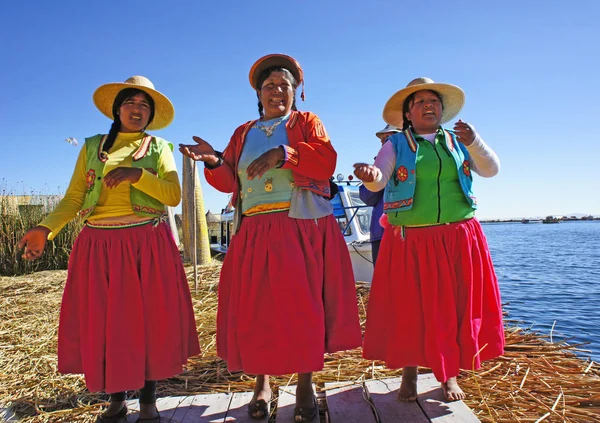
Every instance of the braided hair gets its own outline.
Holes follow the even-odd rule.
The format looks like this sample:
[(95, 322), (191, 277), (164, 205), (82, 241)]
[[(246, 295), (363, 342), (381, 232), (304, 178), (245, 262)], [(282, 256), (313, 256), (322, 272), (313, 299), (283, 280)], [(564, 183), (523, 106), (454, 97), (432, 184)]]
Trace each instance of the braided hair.
[(260, 92), (262, 85), (267, 78), (274, 72), (283, 72), (286, 78), (291, 82), (294, 94), (291, 110), (297, 111), (295, 91), (298, 86), (298, 83), (291, 72), (287, 69), (281, 66), (272, 66), (262, 71), (258, 78), (257, 85), (258, 109), (260, 117), (264, 117), (263, 106), (260, 100)]
[(115, 98), (112, 108), (112, 111), (114, 119), (103, 147), (103, 151), (107, 153), (109, 152), (113, 145), (121, 128), (121, 123), (119, 113), (120, 107), (127, 101), (138, 94), (143, 93), (150, 106), (150, 116), (147, 124), (151, 123), (154, 117), (155, 111), (154, 102), (150, 95), (143, 91), (135, 88), (127, 88), (120, 91)]
[[(402, 108), (403, 124), (402, 129), (403, 131), (407, 129), (412, 126), (412, 122), (406, 118), (406, 114), (410, 111), (410, 107), (414, 100), (415, 95), (418, 91), (409, 95), (405, 100)], [(441, 95), (436, 91), (431, 90), (427, 90), (435, 94), (439, 99), (442, 106), (442, 111), (444, 108), (443, 99)]]

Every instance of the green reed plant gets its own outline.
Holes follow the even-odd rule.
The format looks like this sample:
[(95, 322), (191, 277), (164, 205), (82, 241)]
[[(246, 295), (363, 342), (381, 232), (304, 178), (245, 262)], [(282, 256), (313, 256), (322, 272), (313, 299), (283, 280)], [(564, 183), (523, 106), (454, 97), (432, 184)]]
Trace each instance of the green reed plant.
[(3, 191), (0, 195), (0, 275), (7, 276), (20, 275), (37, 271), (48, 270), (66, 269), (73, 244), (84, 223), (78, 217), (66, 225), (55, 239), (47, 242), (45, 251), (41, 258), (32, 262), (22, 259), (22, 250), (18, 250), (18, 242), (29, 229), (39, 224), (60, 201), (60, 196), (54, 196), (34, 194), (25, 196), (16, 196)]

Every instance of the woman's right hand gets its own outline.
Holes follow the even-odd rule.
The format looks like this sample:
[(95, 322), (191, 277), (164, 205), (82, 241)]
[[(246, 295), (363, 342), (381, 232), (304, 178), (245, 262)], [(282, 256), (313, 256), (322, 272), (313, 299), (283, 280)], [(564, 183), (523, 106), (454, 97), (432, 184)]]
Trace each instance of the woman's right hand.
[(219, 158), (216, 152), (210, 144), (199, 137), (193, 135), (193, 140), (197, 143), (194, 145), (189, 145), (179, 144), (179, 151), (186, 156), (191, 158), (196, 161), (202, 161), (206, 163), (211, 166), (216, 166), (219, 162)]
[(376, 166), (363, 163), (357, 163), (353, 165), (355, 169), (354, 174), (357, 178), (364, 182), (374, 182), (378, 177), (381, 172)]
[(28, 231), (19, 242), (18, 247), (19, 249), (26, 248), (21, 258), (28, 260), (34, 260), (40, 258), (43, 253), (48, 236), (51, 230), (43, 226), (36, 226)]

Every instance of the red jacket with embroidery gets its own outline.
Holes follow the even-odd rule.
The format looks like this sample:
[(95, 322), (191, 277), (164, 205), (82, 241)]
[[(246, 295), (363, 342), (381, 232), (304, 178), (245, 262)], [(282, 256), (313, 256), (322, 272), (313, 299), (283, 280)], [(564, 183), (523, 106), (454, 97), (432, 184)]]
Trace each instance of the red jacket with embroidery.
[[(315, 114), (310, 112), (292, 111), (286, 125), (289, 146), (285, 146), (286, 156), (282, 169), (290, 169), (296, 186), (310, 190), (327, 198), (330, 194), (329, 179), (333, 174), (336, 166), (337, 154), (330, 142), (329, 138), (321, 121)], [(205, 167), (204, 172), (208, 183), (219, 191), (226, 193), (233, 193), (232, 203), (235, 207), (240, 191), (240, 182), (237, 175), (238, 164), (247, 133), (257, 120), (246, 123), (237, 128), (223, 153), (224, 164), (212, 170)]]

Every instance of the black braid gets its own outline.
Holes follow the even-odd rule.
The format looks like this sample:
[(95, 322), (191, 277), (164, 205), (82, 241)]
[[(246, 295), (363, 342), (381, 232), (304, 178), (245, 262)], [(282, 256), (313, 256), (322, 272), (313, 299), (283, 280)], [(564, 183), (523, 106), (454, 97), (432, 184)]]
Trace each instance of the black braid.
[(410, 109), (410, 105), (414, 99), (414, 97), (415, 93), (411, 93), (404, 101), (402, 109), (403, 123), (402, 129), (403, 131), (407, 129), (412, 125), (411, 121), (406, 118), (406, 114), (408, 113)]
[(122, 104), (126, 101), (138, 94), (143, 93), (150, 105), (151, 110), (148, 125), (153, 120), (155, 112), (154, 101), (148, 94), (141, 90), (134, 88), (127, 88), (120, 91), (115, 98), (112, 109), (114, 120), (109, 131), (108, 136), (103, 146), (103, 151), (107, 153), (109, 152), (113, 145), (121, 128), (121, 123), (119, 114), (119, 110)]
[(107, 153), (109, 152), (112, 147), (120, 129), (121, 124), (120, 119), (118, 115), (116, 115), (114, 120), (112, 124), (106, 140), (103, 146), (103, 151)]
[(286, 76), (290, 81), (292, 85), (293, 89), (294, 95), (293, 101), (291, 109), (297, 112), (295, 92), (298, 86), (298, 84), (295, 78), (291, 72), (287, 69), (281, 66), (273, 66), (264, 70), (259, 76), (257, 83), (258, 110), (261, 118), (264, 117), (263, 106), (260, 100), (260, 90), (265, 80), (274, 72), (284, 72)]
[(260, 100), (260, 98), (259, 97), (258, 106), (258, 107), (260, 118), (264, 117), (263, 108), (263, 106)]

